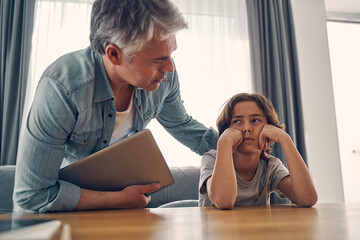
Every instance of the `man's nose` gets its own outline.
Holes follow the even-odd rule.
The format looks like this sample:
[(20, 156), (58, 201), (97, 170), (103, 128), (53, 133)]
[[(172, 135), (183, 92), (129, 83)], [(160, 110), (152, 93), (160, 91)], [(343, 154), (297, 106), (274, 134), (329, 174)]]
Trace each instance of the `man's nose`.
[(162, 63), (160, 71), (163, 72), (173, 72), (175, 70), (172, 59), (170, 58), (166, 59), (168, 60), (163, 61), (163, 63)]

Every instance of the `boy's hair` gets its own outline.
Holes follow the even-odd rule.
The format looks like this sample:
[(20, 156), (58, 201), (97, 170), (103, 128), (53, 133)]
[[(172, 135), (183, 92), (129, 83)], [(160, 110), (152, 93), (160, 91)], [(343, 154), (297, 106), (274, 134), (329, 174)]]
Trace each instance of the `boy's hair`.
[(160, 33), (160, 40), (166, 39), (169, 35), (173, 34), (187, 26), (183, 17), (176, 6), (169, 0), (96, 0), (93, 4), (91, 16), (90, 33), (90, 44), (92, 49), (99, 54), (105, 54), (105, 49), (108, 44), (114, 44), (121, 49), (129, 60), (133, 54), (143, 49), (148, 41), (150, 41), (156, 33)]
[[(265, 115), (267, 120), (267, 124), (270, 124), (281, 129), (285, 129), (285, 124), (280, 124), (279, 120), (278, 115), (273, 105), (269, 99), (264, 96), (260, 94), (255, 93), (251, 94), (247, 93), (241, 93), (235, 95), (226, 102), (217, 120), (217, 126), (219, 133), (219, 137), (230, 125), (234, 107), (237, 103), (246, 101), (255, 102)], [(270, 145), (266, 152), (270, 153), (271, 151)]]

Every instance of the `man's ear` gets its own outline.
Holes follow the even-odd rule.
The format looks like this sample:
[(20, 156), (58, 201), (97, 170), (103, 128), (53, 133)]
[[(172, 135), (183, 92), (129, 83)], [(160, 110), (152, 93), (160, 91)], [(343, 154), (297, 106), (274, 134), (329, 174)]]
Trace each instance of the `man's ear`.
[(108, 44), (105, 49), (105, 53), (110, 62), (114, 65), (120, 65), (122, 62), (124, 58), (124, 54), (123, 53), (117, 46), (113, 44)]

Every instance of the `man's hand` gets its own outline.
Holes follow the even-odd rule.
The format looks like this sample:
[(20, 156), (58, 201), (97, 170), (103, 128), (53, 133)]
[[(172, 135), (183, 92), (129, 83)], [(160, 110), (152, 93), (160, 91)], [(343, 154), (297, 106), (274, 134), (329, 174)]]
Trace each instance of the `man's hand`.
[(151, 196), (149, 195), (150, 196), (145, 195), (146, 193), (155, 191), (159, 189), (161, 184), (157, 183), (153, 183), (155, 184), (143, 185), (135, 185), (127, 187), (123, 190), (121, 192), (124, 197), (120, 204), (119, 203), (119, 208), (142, 208), (146, 206), (151, 200)]

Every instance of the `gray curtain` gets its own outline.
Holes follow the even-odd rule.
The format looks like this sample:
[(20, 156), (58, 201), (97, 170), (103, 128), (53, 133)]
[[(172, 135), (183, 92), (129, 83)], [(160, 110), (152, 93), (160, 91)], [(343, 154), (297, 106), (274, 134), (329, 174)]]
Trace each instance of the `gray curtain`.
[[(253, 76), (253, 83), (256, 92), (262, 93), (272, 101), (279, 115), (280, 121), (285, 124), (287, 132), (292, 138), (300, 153), (306, 162), (306, 154), (302, 111), (296, 49), (291, 10), (290, 0), (248, 0), (247, 3), (249, 21), (250, 42)], [(273, 149), (273, 154), (284, 161), (284, 155), (280, 146), (276, 143)], [(271, 199), (271, 203), (286, 203), (287, 201), (280, 200), (274, 195)]]
[(23, 109), (26, 89), (30, 55), (32, 30), (33, 30), (33, 21), (35, 5), (35, 0), (1, 0), (0, 5), (0, 87), (0, 121), (1, 125), (0, 140), (0, 165), (14, 165), (16, 162), (16, 156)]

